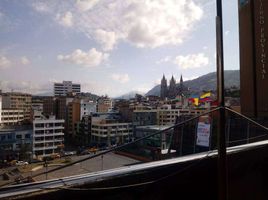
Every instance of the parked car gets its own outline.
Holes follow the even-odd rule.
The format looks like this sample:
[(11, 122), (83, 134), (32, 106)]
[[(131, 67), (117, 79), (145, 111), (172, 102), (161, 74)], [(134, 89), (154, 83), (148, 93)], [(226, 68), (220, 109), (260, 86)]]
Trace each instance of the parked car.
[(23, 161), (16, 161), (16, 165), (18, 166), (22, 166), (27, 165), (30, 163)]
[(61, 157), (59, 153), (53, 153), (55, 154), (51, 154), (50, 157), (54, 159), (59, 158)]
[(64, 152), (64, 156), (68, 156), (75, 155), (75, 152), (71, 151), (67, 152)]

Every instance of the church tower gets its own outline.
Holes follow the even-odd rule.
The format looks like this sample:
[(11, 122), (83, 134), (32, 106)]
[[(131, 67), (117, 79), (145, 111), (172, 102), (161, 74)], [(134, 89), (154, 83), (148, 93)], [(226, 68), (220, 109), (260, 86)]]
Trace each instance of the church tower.
[(172, 74), (172, 79), (171, 77), (169, 88), (168, 97), (172, 99), (176, 97), (177, 93), (176, 88), (176, 82)]
[(179, 89), (179, 94), (182, 95), (183, 93), (183, 87), (184, 89), (183, 83), (183, 79), (181, 74), (180, 80)]
[(161, 88), (160, 95), (161, 99), (165, 99), (167, 96), (168, 90), (167, 85), (167, 81), (164, 75), (163, 76), (163, 77), (161, 81)]

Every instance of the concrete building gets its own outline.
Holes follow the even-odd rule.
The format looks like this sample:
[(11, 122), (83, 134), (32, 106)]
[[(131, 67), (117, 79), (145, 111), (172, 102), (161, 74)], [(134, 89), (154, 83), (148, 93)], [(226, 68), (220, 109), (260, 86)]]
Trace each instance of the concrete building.
[(157, 110), (153, 109), (155, 110), (135, 110), (133, 111), (133, 115), (132, 122), (134, 126), (139, 126), (152, 125), (156, 125), (157, 123)]
[[(165, 154), (170, 144), (167, 143), (170, 141), (171, 134), (173, 133), (173, 129), (171, 129), (164, 133), (153, 135), (155, 136), (150, 137), (142, 142), (142, 144), (145, 148), (145, 149), (149, 147), (158, 148), (162, 154)], [(153, 134), (166, 129), (170, 127), (169, 125), (162, 126), (156, 125), (152, 125), (148, 126), (140, 126), (135, 128), (135, 133), (134, 131), (135, 139), (137, 139)]]
[(67, 126), (68, 138), (73, 138), (75, 133), (75, 123), (79, 122), (80, 120), (80, 115), (81, 117), (80, 110), (80, 100), (78, 99), (74, 99), (73, 101), (68, 103), (67, 109)]
[(24, 112), (23, 110), (11, 109), (2, 109), (1, 113), (1, 117), (0, 126), (13, 125), (21, 124), (24, 120), (25, 119), (24, 116)]
[(54, 96), (67, 96), (67, 95), (72, 93), (77, 94), (79, 94), (81, 92), (81, 88), (80, 84), (71, 83), (73, 82), (71, 81), (64, 81), (61, 83), (54, 83)]
[(113, 108), (113, 103), (112, 99), (105, 97), (101, 98), (99, 98), (97, 102), (97, 112), (101, 113), (105, 113), (109, 111)]
[[(24, 159), (27, 157), (29, 157), (26, 159), (30, 159), (31, 150), (32, 142), (32, 127), (26, 126), (6, 126), (5, 128), (1, 128), (0, 131), (0, 160), (22, 159)], [(21, 155), (23, 154), (27, 154), (30, 156)]]
[(54, 153), (60, 152), (64, 146), (63, 147), (64, 141), (64, 132), (63, 134), (64, 126), (64, 120), (56, 120), (54, 116), (50, 116), (47, 120), (46, 118), (35, 120), (33, 122), (33, 156), (40, 157), (48, 156)]
[(43, 114), (46, 116), (52, 115), (56, 115), (56, 99), (55, 97), (47, 96), (49, 97), (44, 97), (43, 100)]
[(24, 93), (12, 92), (8, 92), (10, 93), (2, 93), (2, 108), (5, 109), (14, 109), (23, 110), (24, 121), (29, 122), (30, 122), (31, 118), (31, 111), (32, 95)]
[(84, 115), (80, 121), (76, 123), (75, 124), (75, 138), (74, 140), (76, 145), (83, 146), (88, 146), (90, 144), (91, 134), (91, 116), (87, 115)]
[(195, 109), (191, 109), (187, 108), (183, 109), (174, 108), (173, 109), (171, 105), (162, 105), (162, 106), (157, 108), (157, 125), (175, 125), (177, 116), (186, 115), (197, 115), (207, 110)]
[(97, 111), (97, 105), (94, 101), (87, 99), (81, 99), (80, 104), (80, 120), (82, 120), (83, 116), (88, 116)]
[(121, 123), (120, 121), (120, 117), (119, 113), (115, 112), (116, 113), (107, 113), (97, 114), (92, 116), (91, 133), (91, 142), (95, 142), (101, 145), (104, 145), (109, 146), (115, 144), (123, 144), (128, 142), (132, 140), (133, 136), (133, 132), (132, 123)]
[(23, 110), (13, 109), (2, 109), (2, 96), (0, 96), (0, 127), (11, 125), (17, 125), (22, 123), (24, 119), (24, 114)]

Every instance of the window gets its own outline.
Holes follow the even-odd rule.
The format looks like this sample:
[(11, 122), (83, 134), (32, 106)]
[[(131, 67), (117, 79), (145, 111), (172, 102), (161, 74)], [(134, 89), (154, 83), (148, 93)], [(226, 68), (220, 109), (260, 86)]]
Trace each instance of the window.
[(21, 139), (22, 137), (22, 135), (16, 135), (16, 139)]
[(6, 138), (6, 136), (4, 135), (1, 136), (1, 141), (4, 141)]

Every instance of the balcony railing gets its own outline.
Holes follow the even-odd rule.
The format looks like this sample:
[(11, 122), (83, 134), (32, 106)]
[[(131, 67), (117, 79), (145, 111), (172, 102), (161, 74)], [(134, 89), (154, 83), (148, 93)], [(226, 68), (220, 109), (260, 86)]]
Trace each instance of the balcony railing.
[[(176, 125), (174, 125), (162, 130), (148, 130), (144, 129), (140, 137), (135, 132), (134, 136), (136, 137), (134, 141), (127, 141), (123, 137), (105, 139), (101, 142), (107, 142), (107, 150), (99, 150), (89, 149), (90, 154), (81, 156), (78, 160), (74, 160), (70, 163), (59, 167), (49, 168), (45, 171), (32, 173), (30, 176), (36, 180), (55, 179), (54, 181), (48, 181), (44, 183), (49, 185), (58, 184), (57, 179), (63, 180), (69, 184), (67, 188), (82, 191), (85, 189), (87, 191), (95, 190), (100, 192), (102, 189), (94, 184), (106, 184), (111, 191), (115, 187), (121, 189), (126, 187), (135, 188), (144, 185), (151, 185), (161, 179), (161, 175), (168, 178), (184, 172), (188, 174), (201, 172), (204, 173), (201, 169), (206, 168), (214, 173), (216, 168), (214, 160), (217, 158), (217, 143), (216, 138), (218, 133), (217, 122), (217, 113), (220, 108), (215, 109), (193, 117), (182, 117), (182, 123), (178, 117)], [(247, 159), (251, 160), (255, 158), (255, 151), (266, 151), (268, 135), (268, 128), (228, 108), (225, 108), (227, 121), (225, 129), (226, 137), (226, 144), (228, 147), (228, 160), (230, 167), (230, 178), (234, 180), (234, 174), (238, 173), (234, 167), (238, 155), (241, 155), (241, 162), (236, 163), (241, 171), (244, 170), (244, 162), (247, 163)], [(217, 185), (213, 177), (213, 184), (209, 183), (210, 186)], [(179, 182), (186, 179), (180, 179), (171, 180)], [(68, 176), (63, 179), (62, 174)], [(204, 185), (209, 180), (204, 180)], [(58, 190), (61, 190), (62, 185), (60, 185)], [(210, 135), (203, 135), (208, 132)], [(244, 155), (247, 151), (249, 155)], [(73, 182), (69, 182), (72, 178)], [(77, 175), (71, 178), (72, 175)], [(44, 147), (42, 150), (48, 148)], [(121, 145), (117, 144), (124, 143)]]

